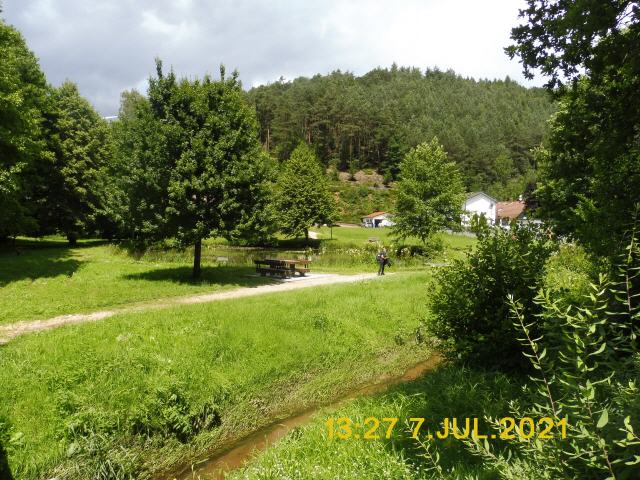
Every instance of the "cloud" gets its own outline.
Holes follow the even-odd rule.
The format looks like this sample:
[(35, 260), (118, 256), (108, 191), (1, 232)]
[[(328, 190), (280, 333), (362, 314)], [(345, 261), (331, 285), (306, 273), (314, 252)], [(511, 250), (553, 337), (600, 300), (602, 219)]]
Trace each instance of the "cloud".
[(361, 74), (377, 66), (388, 66), (394, 62), (405, 66), (451, 68), (462, 75), (483, 78), (503, 78), (508, 75), (524, 83), (518, 63), (510, 61), (501, 50), (509, 43), (510, 28), (516, 25), (518, 9), (524, 7), (524, 0), (459, 0), (455, 2), (444, 0), (319, 0), (314, 1), (254, 0), (112, 0), (108, 2), (89, 2), (81, 0), (7, 0), (4, 6), (4, 18), (23, 33), (31, 49), (36, 53), (49, 80), (54, 86), (69, 78), (77, 83), (81, 91), (105, 116), (117, 113), (120, 93), (126, 89), (143, 87), (154, 68), (154, 57), (159, 56), (166, 65), (172, 65), (178, 74), (191, 77), (217, 72), (221, 62), (230, 70), (237, 68), (246, 87), (277, 80), (281, 76), (290, 79), (339, 69)]

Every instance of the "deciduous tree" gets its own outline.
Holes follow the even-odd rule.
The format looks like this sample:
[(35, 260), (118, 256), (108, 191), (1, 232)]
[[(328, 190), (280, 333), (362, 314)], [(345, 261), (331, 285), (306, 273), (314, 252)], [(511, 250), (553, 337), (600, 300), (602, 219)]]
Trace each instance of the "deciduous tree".
[(306, 143), (300, 143), (293, 152), (288, 160), (284, 162), (277, 184), (276, 207), (279, 228), (285, 234), (291, 237), (304, 236), (308, 241), (308, 230), (314, 224), (331, 224), (334, 219), (336, 211), (336, 206), (320, 164), (313, 150)]
[(44, 234), (59, 231), (65, 234), (72, 245), (76, 242), (78, 236), (94, 232), (97, 213), (100, 209), (101, 194), (100, 189), (104, 184), (104, 168), (112, 158), (113, 154), (110, 134), (108, 126), (87, 100), (81, 96), (76, 85), (68, 81), (51, 90), (51, 101), (45, 113), (44, 130), (48, 151), (35, 170), (34, 182), (40, 180), (33, 188), (34, 200), (37, 204), (36, 215), (39, 225), (39, 233)]
[(139, 185), (148, 195), (142, 195), (136, 200), (147, 214), (139, 219), (138, 230), (156, 238), (174, 237), (184, 245), (194, 245), (193, 277), (200, 277), (202, 240), (213, 235), (219, 235), (232, 239), (244, 236), (265, 234), (270, 226), (268, 220), (260, 219), (258, 214), (265, 210), (268, 200), (266, 182), (269, 162), (259, 143), (255, 111), (246, 103), (237, 74), (227, 77), (222, 66), (219, 81), (206, 76), (201, 80), (178, 80), (172, 70), (166, 76), (158, 59), (156, 76), (149, 81), (149, 105), (140, 104), (137, 109), (139, 115), (147, 119), (135, 126), (143, 136), (153, 127), (152, 139), (133, 138), (133, 149), (136, 159), (134, 180), (130, 187), (137, 189)]
[(640, 78), (640, 7), (637, 1), (604, 0), (600, 1), (559, 0), (542, 3), (530, 0), (528, 8), (520, 12), (527, 22), (511, 31), (515, 44), (507, 50), (510, 55), (519, 56), (528, 75), (537, 67), (549, 78), (548, 87), (560, 87), (555, 91), (562, 99), (558, 113), (553, 122), (548, 148), (539, 155), (541, 167), (540, 188), (537, 193), (541, 214), (551, 222), (559, 233), (575, 235), (594, 251), (603, 255), (611, 255), (619, 248), (636, 203), (640, 202)]
[(425, 242), (435, 233), (446, 227), (454, 227), (459, 225), (462, 206), (464, 199), (464, 188), (460, 173), (455, 163), (449, 160), (445, 151), (435, 137), (431, 142), (418, 145), (407, 154), (400, 164), (400, 180), (396, 183), (397, 193), (396, 211), (393, 220), (395, 222), (394, 231), (400, 238), (414, 236)]
[(35, 229), (35, 223), (31, 215), (29, 199), (29, 186), (25, 179), (25, 173), (40, 157), (42, 148), (41, 125), (43, 105), (46, 101), (46, 81), (34, 55), (27, 47), (23, 38), (17, 30), (0, 20), (0, 206), (0, 238), (30, 232)]

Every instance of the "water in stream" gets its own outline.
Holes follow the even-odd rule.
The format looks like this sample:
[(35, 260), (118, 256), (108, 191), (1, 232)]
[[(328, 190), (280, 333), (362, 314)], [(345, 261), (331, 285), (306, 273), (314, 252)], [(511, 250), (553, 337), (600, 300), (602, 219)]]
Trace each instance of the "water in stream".
[(399, 376), (383, 376), (378, 378), (373, 382), (347, 394), (329, 405), (319, 406), (310, 410), (294, 415), (269, 425), (234, 443), (218, 451), (194, 465), (185, 469), (177, 475), (171, 475), (166, 479), (190, 480), (194, 479), (211, 480), (222, 480), (228, 472), (240, 468), (257, 453), (264, 450), (285, 436), (294, 428), (308, 423), (321, 408), (337, 408), (345, 402), (359, 397), (372, 395), (383, 392), (390, 387), (415, 380), (434, 368), (443, 360), (436, 354), (412, 367)]

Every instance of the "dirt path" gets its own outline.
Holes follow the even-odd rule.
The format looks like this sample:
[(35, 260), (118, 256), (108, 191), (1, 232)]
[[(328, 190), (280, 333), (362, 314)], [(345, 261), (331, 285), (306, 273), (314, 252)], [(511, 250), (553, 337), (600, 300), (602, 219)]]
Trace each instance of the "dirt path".
[(276, 284), (263, 285), (255, 287), (244, 287), (222, 292), (161, 299), (151, 301), (134, 303), (113, 309), (83, 314), (72, 314), (59, 316), (44, 320), (26, 321), (0, 326), (0, 345), (8, 343), (12, 339), (25, 334), (56, 328), (66, 325), (102, 320), (123, 313), (163, 309), (178, 305), (187, 305), (212, 302), (222, 300), (240, 298), (312, 287), (317, 286), (344, 283), (349, 283), (376, 278), (376, 273), (367, 273), (354, 275), (318, 274), (304, 278), (295, 278)]

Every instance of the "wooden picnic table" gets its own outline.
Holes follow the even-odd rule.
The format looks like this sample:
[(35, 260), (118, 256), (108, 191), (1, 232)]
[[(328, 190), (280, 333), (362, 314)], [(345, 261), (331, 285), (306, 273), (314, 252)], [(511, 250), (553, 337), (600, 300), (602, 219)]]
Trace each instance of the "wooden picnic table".
[(254, 260), (256, 267), (256, 271), (263, 276), (270, 275), (276, 275), (285, 278), (289, 278), (298, 274), (299, 276), (303, 276), (310, 271), (309, 267), (311, 260), (268, 259), (262, 259), (258, 260)]

